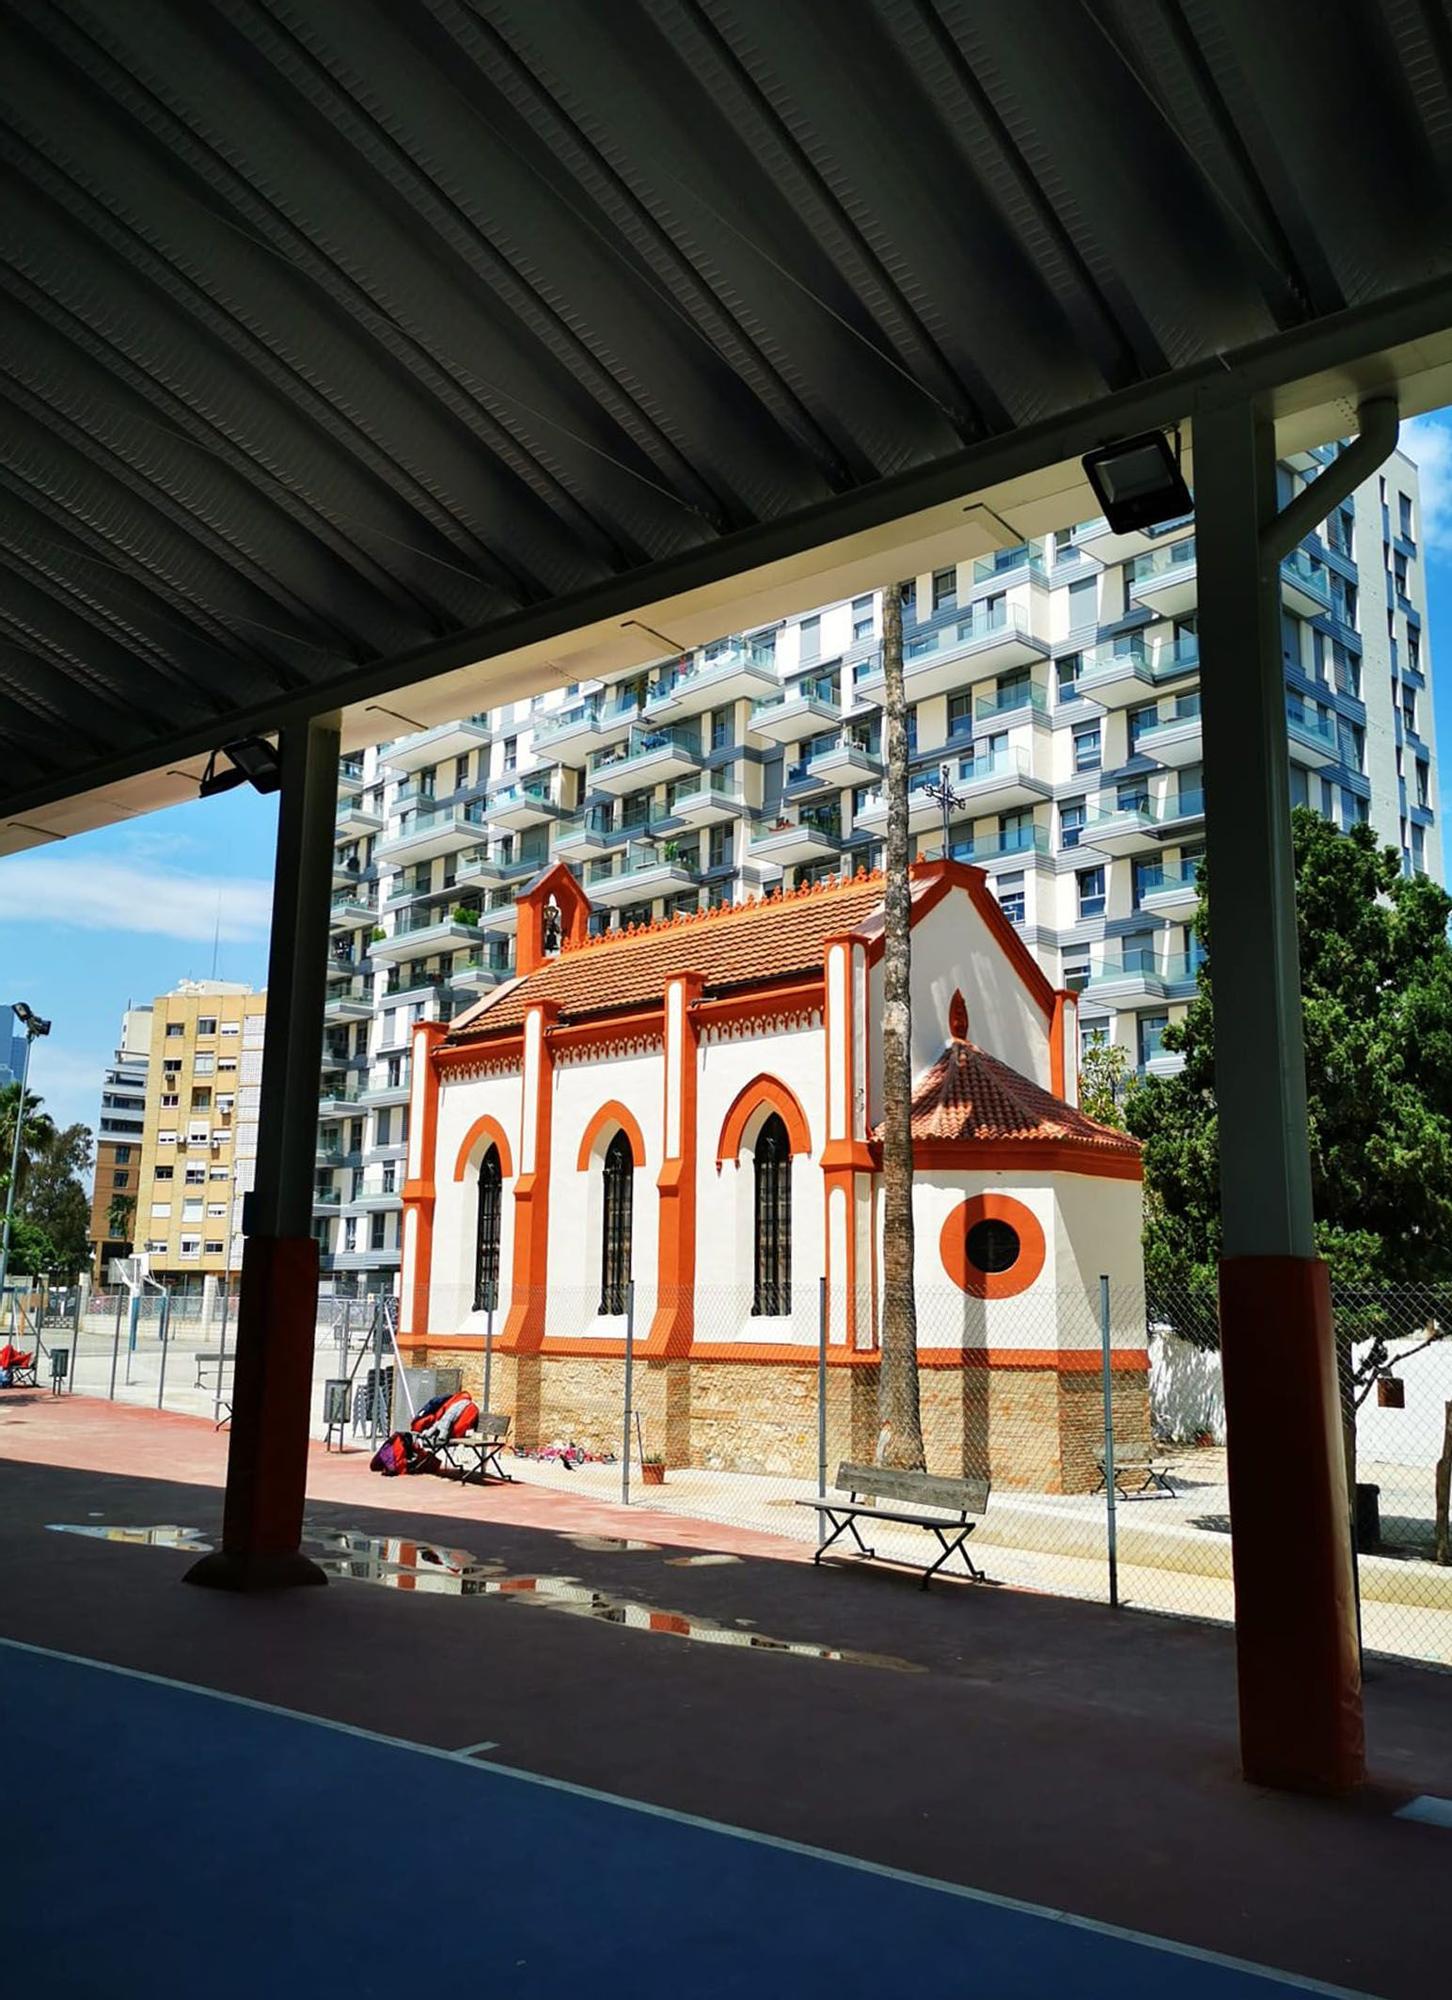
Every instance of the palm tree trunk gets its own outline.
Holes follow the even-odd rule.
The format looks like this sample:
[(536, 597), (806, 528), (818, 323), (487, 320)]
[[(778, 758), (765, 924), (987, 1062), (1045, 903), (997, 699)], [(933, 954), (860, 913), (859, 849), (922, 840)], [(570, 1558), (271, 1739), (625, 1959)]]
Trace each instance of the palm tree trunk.
[(914, 1270), (913, 1171), (911, 1113), (910, 903), (908, 813), (908, 752), (902, 646), (902, 600), (896, 583), (884, 591), (883, 630), (888, 809), (884, 911), (883, 1068), (883, 1169), (884, 1223), (878, 1462), (889, 1466), (925, 1470), (919, 1401)]

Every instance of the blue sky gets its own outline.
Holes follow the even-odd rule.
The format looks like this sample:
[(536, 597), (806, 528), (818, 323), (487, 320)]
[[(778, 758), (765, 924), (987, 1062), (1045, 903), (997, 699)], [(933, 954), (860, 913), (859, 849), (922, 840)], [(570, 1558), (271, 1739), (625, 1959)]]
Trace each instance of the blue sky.
[[(57, 1120), (96, 1122), (101, 1073), (110, 1058), (124, 1007), (166, 991), (182, 977), (212, 974), (215, 934), (217, 975), (263, 987), (266, 977), (266, 939), (276, 818), (275, 801), (243, 789), (0, 861), (0, 1004), (23, 998), (55, 1023), (52, 1036), (36, 1045), (31, 1082)], [(1444, 824), (1452, 786), (1452, 410), (1404, 425), (1403, 444), (1422, 469), (1422, 543), (1427, 569)]]

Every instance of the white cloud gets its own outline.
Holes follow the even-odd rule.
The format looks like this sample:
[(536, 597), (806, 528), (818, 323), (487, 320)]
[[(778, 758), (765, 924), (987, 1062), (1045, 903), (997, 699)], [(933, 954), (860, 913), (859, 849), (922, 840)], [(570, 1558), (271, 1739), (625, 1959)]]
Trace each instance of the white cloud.
[(60, 1126), (81, 1122), (95, 1129), (98, 1119), (103, 1073), (111, 1061), (113, 1052), (105, 1048), (81, 1053), (53, 1039), (42, 1039), (34, 1045), (27, 1088), (42, 1099), (45, 1112)]
[(215, 933), (224, 944), (254, 940), (267, 934), (271, 904), (271, 885), (265, 880), (211, 877), (132, 862), (89, 859), (84, 854), (49, 851), (11, 856), (0, 871), (0, 918), (67, 926), (85, 930), (136, 933), (210, 943)]
[(1439, 412), (1415, 418), (1402, 425), (1400, 446), (1419, 467), (1421, 492), (1421, 540), (1429, 547), (1452, 552), (1452, 419)]

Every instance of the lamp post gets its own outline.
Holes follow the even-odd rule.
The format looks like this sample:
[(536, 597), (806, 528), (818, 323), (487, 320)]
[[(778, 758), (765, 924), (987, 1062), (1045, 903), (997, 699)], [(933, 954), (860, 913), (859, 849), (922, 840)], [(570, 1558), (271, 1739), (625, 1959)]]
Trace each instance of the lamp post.
[(963, 802), (962, 795), (955, 791), (950, 781), (950, 765), (942, 764), (938, 781), (927, 784), (922, 788), (925, 795), (939, 805), (942, 815), (942, 854), (945, 861), (950, 858), (950, 839), (949, 826), (951, 811)]
[(25, 1028), (25, 1040), (20, 1079), (9, 1181), (7, 1191), (3, 1229), (0, 1235), (0, 1309), (4, 1300), (24, 1122), (31, 1046), (35, 1038), (50, 1034), (51, 1023), (38, 1017), (25, 1002), (12, 1003), (11, 1011)]

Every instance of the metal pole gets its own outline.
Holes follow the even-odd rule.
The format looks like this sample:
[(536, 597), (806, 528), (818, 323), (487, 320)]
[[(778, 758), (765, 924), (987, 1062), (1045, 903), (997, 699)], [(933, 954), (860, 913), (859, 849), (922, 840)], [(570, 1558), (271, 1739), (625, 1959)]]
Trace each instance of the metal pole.
[(491, 1392), (492, 1378), (492, 1353), (494, 1308), (492, 1304), (487, 1310), (486, 1319), (484, 1372), (483, 1377), (483, 1414), (492, 1414)]
[(224, 1267), (219, 1336), (219, 1355), (214, 1393), (214, 1409), (213, 1414), (214, 1428), (220, 1421), (220, 1407), (226, 1356), (226, 1338), (229, 1314), (229, 1271)]
[(375, 1452), (380, 1442), (380, 1408), (382, 1392), (383, 1314), (383, 1302), (380, 1294), (374, 1306), (374, 1354), (372, 1391), (370, 1401), (371, 1427), (371, 1441)]
[(77, 1285), (72, 1311), (73, 1329), (73, 1343), (67, 1390), (67, 1394), (74, 1394), (78, 1369), (82, 1314), (83, 1295), (81, 1287)]
[(1103, 1458), (1106, 1499), (1106, 1522), (1110, 1604), (1117, 1607), (1119, 1601), (1117, 1567), (1117, 1527), (1112, 1394), (1112, 1370), (1110, 1282), (1106, 1274), (1099, 1278), (1104, 1432)]
[(33, 1037), (27, 1028), (24, 1046), (9, 1180), (7, 1191), (3, 1229), (0, 1235), (0, 1304), (4, 1301), (12, 1231), (12, 1219), (16, 1197), (30, 1059)]
[(159, 1308), (159, 1333), (161, 1348), (157, 1403), (157, 1409), (162, 1410), (169, 1343), (170, 1295), (163, 1290)]
[[(818, 1498), (825, 1498), (827, 1490), (827, 1281), (824, 1273), (818, 1280), (819, 1306), (818, 1372), (817, 1394), (818, 1411)], [(825, 1516), (817, 1514), (818, 1539), (820, 1544), (825, 1538)]]
[(116, 1394), (116, 1382), (120, 1344), (120, 1338), (123, 1303), (123, 1292), (118, 1288), (116, 1300), (116, 1309), (114, 1318), (113, 1347), (110, 1376), (109, 1399), (114, 1401)]
[(633, 1403), (633, 1355), (635, 1288), (632, 1279), (626, 1286), (626, 1313), (622, 1471), (621, 1498), (623, 1505), (628, 1506), (630, 1501), (631, 1418)]

